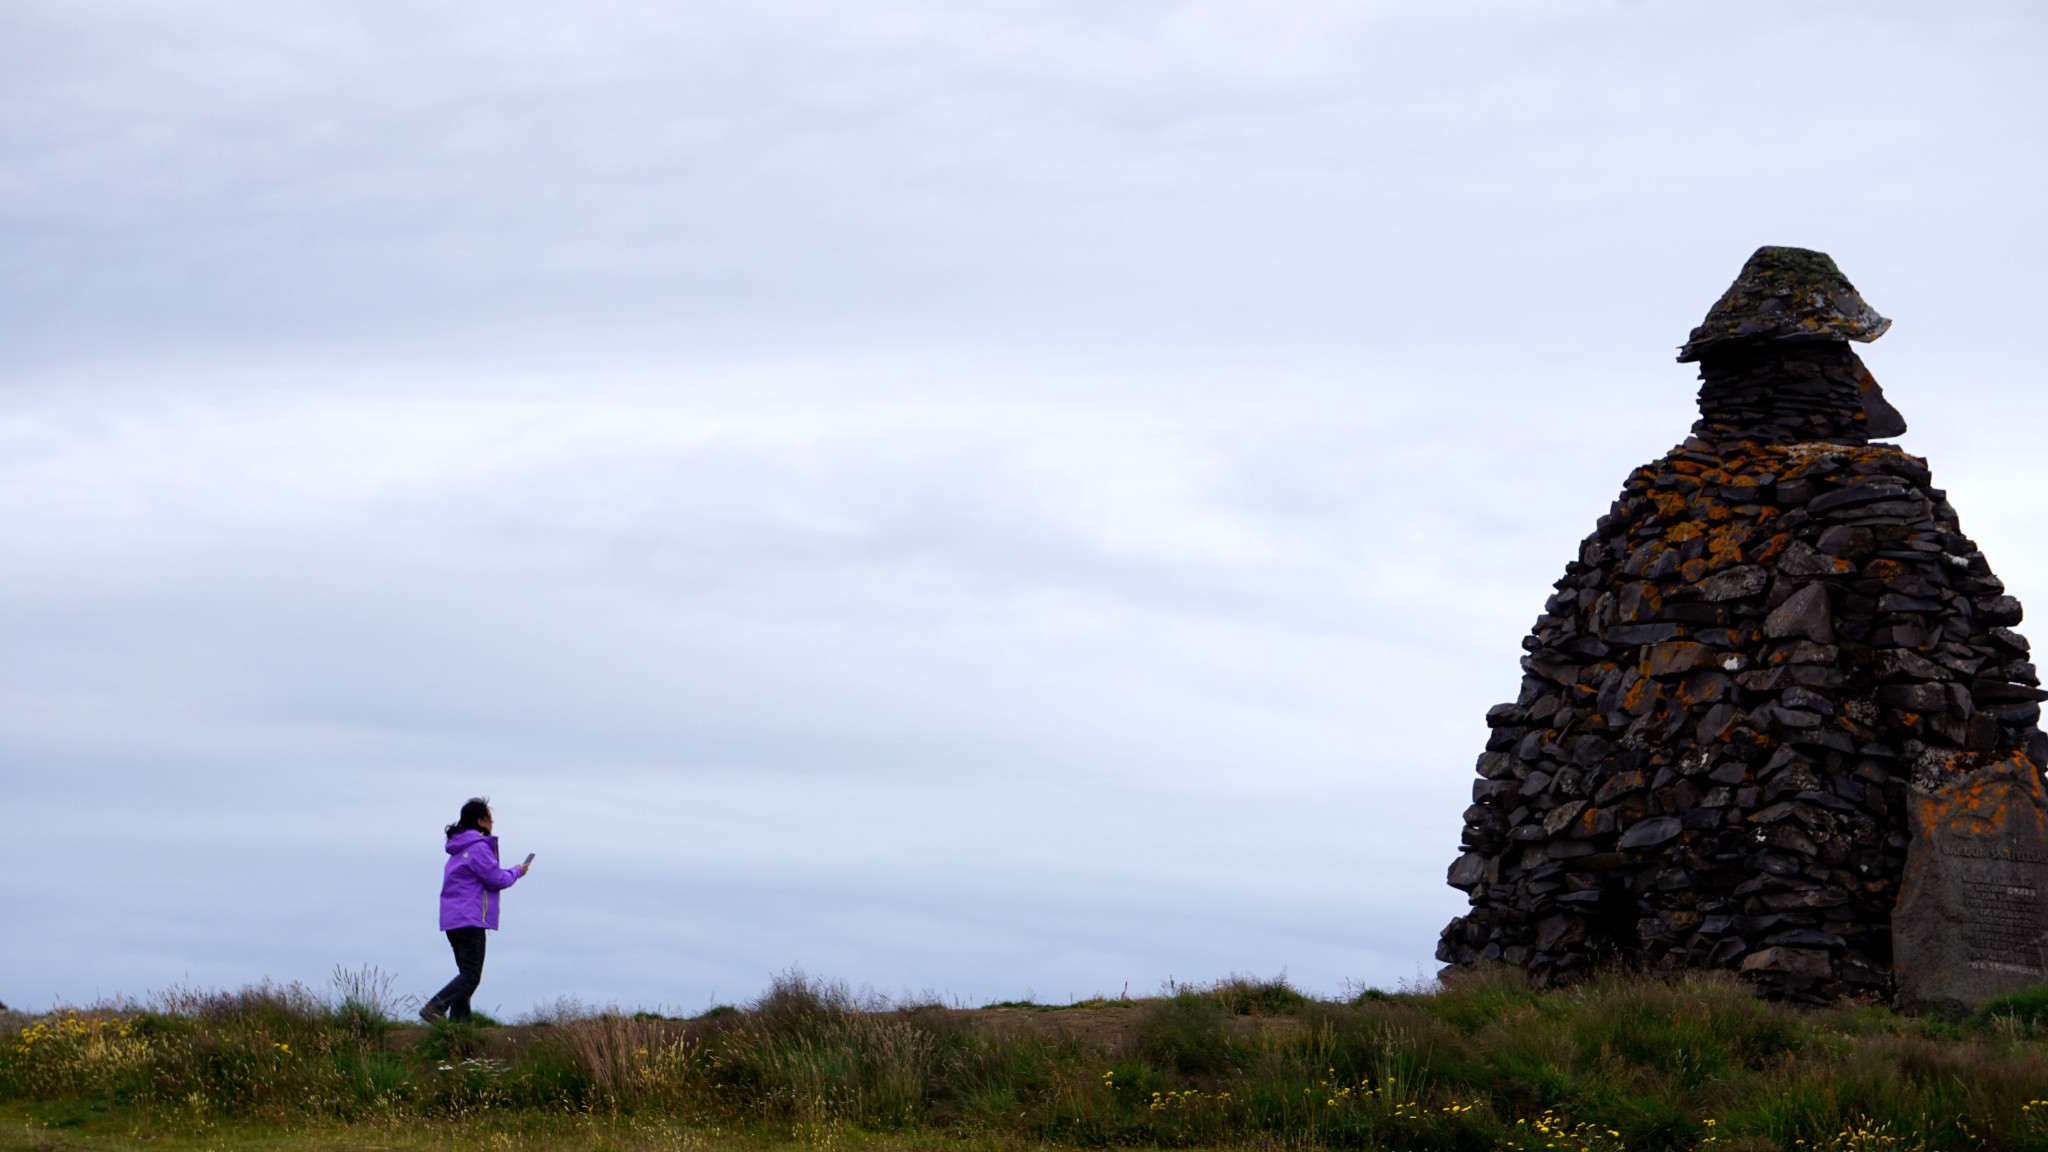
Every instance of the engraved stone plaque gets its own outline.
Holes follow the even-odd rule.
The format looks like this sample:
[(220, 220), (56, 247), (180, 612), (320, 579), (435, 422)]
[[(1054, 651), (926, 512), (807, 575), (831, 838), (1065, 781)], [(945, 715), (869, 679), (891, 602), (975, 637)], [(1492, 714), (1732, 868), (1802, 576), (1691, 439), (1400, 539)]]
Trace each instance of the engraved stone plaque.
[(1893, 919), (1894, 965), (1901, 1008), (1957, 1016), (1974, 1010), (1992, 997), (2048, 982), (2048, 790), (2043, 787), (2040, 771), (2023, 756), (2015, 756), (1932, 792), (1914, 789), (1908, 803), (1912, 837), (1902, 888)]

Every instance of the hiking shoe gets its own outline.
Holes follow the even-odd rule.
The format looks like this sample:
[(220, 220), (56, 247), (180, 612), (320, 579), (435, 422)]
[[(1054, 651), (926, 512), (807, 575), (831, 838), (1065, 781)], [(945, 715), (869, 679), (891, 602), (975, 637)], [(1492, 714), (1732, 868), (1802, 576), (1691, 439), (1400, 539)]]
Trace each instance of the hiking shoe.
[(437, 1024), (446, 1019), (446, 1010), (438, 1004), (430, 1002), (421, 1008), (418, 1014), (421, 1019), (430, 1025)]

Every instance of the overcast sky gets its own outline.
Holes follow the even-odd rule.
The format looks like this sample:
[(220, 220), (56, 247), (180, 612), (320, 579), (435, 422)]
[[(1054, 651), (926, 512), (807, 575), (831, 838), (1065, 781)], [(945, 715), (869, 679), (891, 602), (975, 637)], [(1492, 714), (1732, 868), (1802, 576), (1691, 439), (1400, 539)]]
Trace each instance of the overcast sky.
[(2048, 14), (2035, 2), (1124, 2), (628, 3), (8, 0), (0, 14), (0, 1000), (20, 1008), (376, 966), (423, 995), (454, 971), (434, 921), (443, 826), (467, 795), (490, 795), (507, 855), (540, 858), (507, 900), (478, 1003), (510, 1016), (559, 997), (688, 1011), (752, 996), (788, 965), (889, 992), (1050, 1001), (1254, 971), (1325, 993), (1428, 976), (1436, 932), (1463, 902), (1445, 883), (1489, 706), (1516, 693), (1520, 635), (1629, 471), (1685, 436), (1695, 384), (1674, 350), (1758, 244), (1824, 248), (1896, 327), (1864, 354), (1993, 566), (2023, 601), (2048, 603), (2047, 404), (2032, 339), (2048, 306)]

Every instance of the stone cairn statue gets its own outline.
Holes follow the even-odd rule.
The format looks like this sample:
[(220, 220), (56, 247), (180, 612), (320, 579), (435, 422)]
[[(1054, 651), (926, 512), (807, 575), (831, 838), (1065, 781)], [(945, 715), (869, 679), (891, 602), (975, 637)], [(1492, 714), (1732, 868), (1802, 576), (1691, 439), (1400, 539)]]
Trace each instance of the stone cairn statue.
[(1969, 538), (1922, 460), (1871, 438), (1901, 435), (1906, 426), (1847, 342), (1871, 342), (1889, 328), (1825, 254), (1791, 247), (1759, 248), (1677, 357), (1700, 365), (1699, 418), (1686, 442), (1635, 472), (1569, 564), (1527, 639), (1519, 698), (1488, 711), (1489, 733), (1450, 884), (1470, 894), (1471, 910), (1444, 928), (1436, 955), (1454, 967), (1494, 961), (1521, 967), (1540, 987), (1570, 981), (1601, 967), (1738, 969), (1770, 997), (1811, 1003), (1850, 993), (1893, 995), (1891, 919), (1909, 857), (1908, 800), (1996, 761), (2043, 764), (2048, 743), (2036, 727), (2044, 697), (2018, 625), (2022, 611)]

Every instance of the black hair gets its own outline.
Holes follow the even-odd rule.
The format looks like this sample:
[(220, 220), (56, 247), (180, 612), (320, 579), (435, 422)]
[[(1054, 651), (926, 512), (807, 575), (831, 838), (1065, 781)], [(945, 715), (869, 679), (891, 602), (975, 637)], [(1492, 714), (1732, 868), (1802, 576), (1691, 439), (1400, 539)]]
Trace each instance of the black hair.
[(445, 835), (451, 838), (460, 832), (467, 830), (478, 830), (478, 822), (491, 816), (488, 798), (474, 797), (464, 803), (460, 811), (458, 822), (445, 826)]

